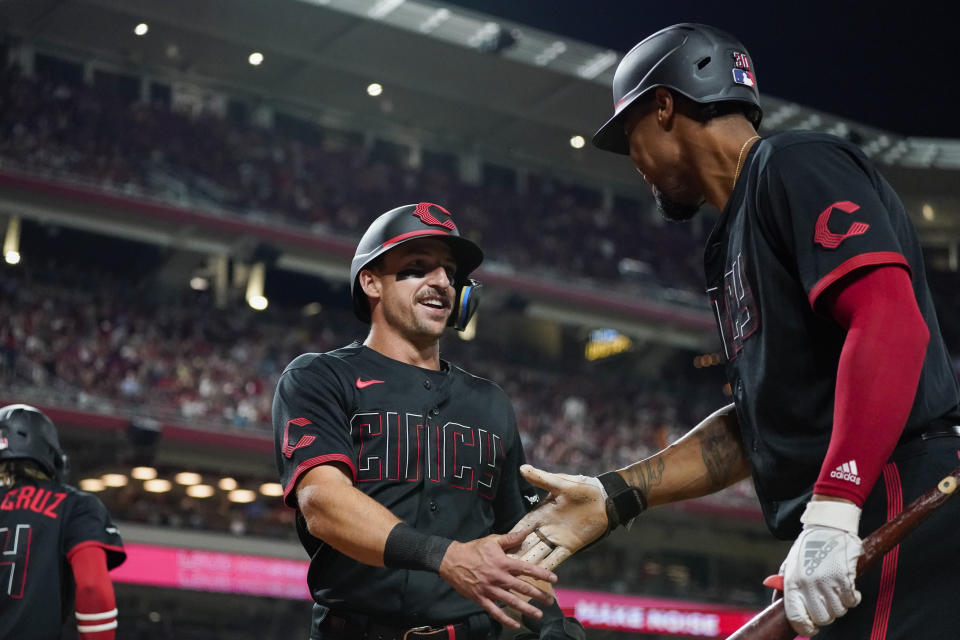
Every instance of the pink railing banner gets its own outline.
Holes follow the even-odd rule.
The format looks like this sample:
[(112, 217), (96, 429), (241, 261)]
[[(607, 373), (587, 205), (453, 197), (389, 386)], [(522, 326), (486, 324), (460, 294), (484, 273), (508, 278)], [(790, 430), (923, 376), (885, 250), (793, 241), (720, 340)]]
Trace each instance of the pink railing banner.
[[(127, 561), (110, 573), (116, 582), (165, 587), (295, 599), (311, 599), (305, 582), (309, 563), (305, 560), (292, 560), (214, 551), (196, 550), (132, 543), (126, 545)], [(577, 617), (585, 627), (610, 629), (629, 632), (707, 638), (727, 637), (756, 614), (756, 610), (703, 603), (557, 588), (557, 597), (564, 611)]]

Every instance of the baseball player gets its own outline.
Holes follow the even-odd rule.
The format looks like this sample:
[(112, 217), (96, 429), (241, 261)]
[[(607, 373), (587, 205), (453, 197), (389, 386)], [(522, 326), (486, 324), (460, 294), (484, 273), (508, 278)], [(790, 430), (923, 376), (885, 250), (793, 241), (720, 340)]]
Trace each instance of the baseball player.
[(761, 137), (756, 133), (762, 116), (753, 61), (741, 43), (723, 31), (705, 25), (679, 24), (653, 34), (634, 47), (621, 62), (613, 80), (614, 115), (593, 137), (597, 148), (628, 155), (652, 189), (664, 216), (671, 220), (689, 220), (705, 200), (722, 212), (707, 243), (704, 259), (707, 287), (727, 359), (726, 372), (735, 402), (715, 412), (677, 442), (649, 458), (596, 479), (524, 469), (525, 478), (555, 495), (517, 525), (540, 527), (525, 542), (519, 555), (549, 568), (619, 524), (628, 523), (647, 507), (709, 494), (752, 475), (769, 529), (778, 537), (795, 540), (781, 568), (786, 616), (798, 635), (832, 638), (881, 640), (956, 637), (960, 613), (954, 602), (960, 546), (953, 527), (960, 517), (960, 503), (949, 504), (886, 556), (878, 568), (854, 581), (862, 538), (956, 467), (960, 450), (960, 394), (935, 316), (917, 237), (898, 196), (857, 146), (831, 135), (793, 131)]
[(439, 339), (447, 325), (463, 330), (476, 307), (478, 285), (468, 277), (484, 258), (476, 244), (461, 236), (449, 212), (437, 204), (423, 203), (395, 208), (377, 218), (362, 236), (350, 269), (354, 313), (371, 327), (367, 339), (330, 352), (301, 354), (288, 365), (278, 383), (273, 408), (276, 460), (285, 490), (284, 503), (295, 509), (298, 534), (311, 559), (307, 582), (315, 601), (311, 640), (405, 639), (480, 639), (498, 633), (497, 623), (516, 629), (520, 624), (497, 606), (500, 601), (526, 616), (531, 624), (543, 621), (542, 638), (576, 638), (563, 632), (569, 624), (550, 595), (522, 578), (552, 582), (557, 578), (549, 571), (511, 558), (504, 552), (522, 542), (525, 531), (504, 535), (538, 498), (535, 490), (519, 477), (524, 456), (511, 405), (503, 391), (490, 381), (474, 376), (439, 358)]
[(21, 640), (54, 640), (61, 637), (61, 629), (71, 614), (75, 615), (80, 640), (113, 640), (117, 626), (117, 611), (112, 583), (108, 571), (122, 564), (126, 557), (120, 537), (105, 507), (98, 498), (63, 483), (68, 458), (61, 450), (55, 426), (47, 416), (35, 408), (22, 404), (14, 404), (0, 408), (0, 542), (2, 549), (0, 560), (0, 637)]

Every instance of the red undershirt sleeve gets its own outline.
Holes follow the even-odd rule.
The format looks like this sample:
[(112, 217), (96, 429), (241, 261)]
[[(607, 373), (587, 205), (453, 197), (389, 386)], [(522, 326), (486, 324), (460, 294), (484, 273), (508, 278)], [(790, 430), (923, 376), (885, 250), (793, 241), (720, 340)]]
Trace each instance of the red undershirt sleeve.
[(114, 640), (118, 614), (113, 586), (108, 572), (106, 554), (102, 547), (94, 545), (89, 545), (78, 549), (69, 556), (76, 585), (76, 612), (77, 624), (80, 640)]
[(847, 332), (838, 365), (832, 435), (827, 453), (813, 493), (849, 499), (861, 507), (897, 443), (912, 407), (929, 340), (929, 331), (916, 302), (909, 273), (902, 266), (887, 265), (857, 270), (834, 284), (826, 291), (822, 301), (827, 311)]

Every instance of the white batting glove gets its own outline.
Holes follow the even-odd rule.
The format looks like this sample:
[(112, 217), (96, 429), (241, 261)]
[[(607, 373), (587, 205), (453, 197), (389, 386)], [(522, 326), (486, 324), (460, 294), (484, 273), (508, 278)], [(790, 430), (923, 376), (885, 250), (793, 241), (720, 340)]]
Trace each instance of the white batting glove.
[(858, 531), (861, 509), (851, 503), (832, 501), (809, 501), (801, 520), (804, 525), (802, 532), (791, 548), (781, 568), (784, 579), (784, 604), (786, 616), (792, 627), (799, 635), (808, 637), (817, 633), (818, 628), (830, 623), (861, 602), (861, 595), (855, 585), (857, 559), (863, 553)]

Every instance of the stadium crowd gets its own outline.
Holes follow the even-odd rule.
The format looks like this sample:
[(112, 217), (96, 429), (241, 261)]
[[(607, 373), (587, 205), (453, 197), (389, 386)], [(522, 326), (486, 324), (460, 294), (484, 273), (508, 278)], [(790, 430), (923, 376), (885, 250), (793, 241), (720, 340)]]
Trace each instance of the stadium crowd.
[(384, 211), (402, 202), (423, 200), (426, 194), (469, 222), (468, 232), (502, 268), (535, 272), (544, 276), (613, 284), (703, 305), (698, 248), (703, 242), (692, 226), (661, 223), (649, 198), (642, 201), (614, 198), (605, 205), (600, 192), (537, 175), (486, 165), (480, 185), (460, 180), (456, 156), (424, 151), (415, 162), (409, 149), (384, 141), (328, 129), (278, 114), (270, 127), (260, 126), (231, 111), (219, 114), (206, 110), (185, 111), (172, 108), (169, 100), (133, 101), (82, 83), (73, 83), (38, 72), (35, 77), (22, 77), (13, 65), (0, 78), (0, 163), (60, 179), (83, 180), (108, 190), (164, 198), (176, 204), (298, 226), (306, 232), (356, 237), (368, 223), (369, 211)]

